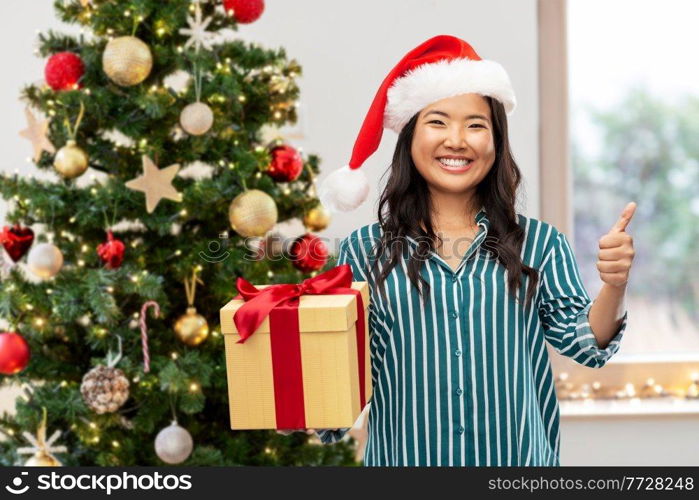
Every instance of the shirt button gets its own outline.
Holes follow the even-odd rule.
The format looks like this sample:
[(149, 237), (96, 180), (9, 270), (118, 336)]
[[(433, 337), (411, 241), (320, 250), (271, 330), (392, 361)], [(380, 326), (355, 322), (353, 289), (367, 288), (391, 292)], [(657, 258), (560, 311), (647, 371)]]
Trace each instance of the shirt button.
[(464, 431), (465, 430), (463, 426), (459, 426), (457, 430), (459, 434), (462, 434)]
[(456, 391), (457, 395), (461, 395), (463, 392), (464, 391), (460, 388), (459, 387)]
[(452, 281), (455, 282), (456, 282), (458, 278), (457, 277), (455, 274), (453, 277), (452, 275)]
[(457, 318), (458, 317), (458, 313), (457, 312), (453, 312), (452, 315), (453, 318)]
[(461, 356), (461, 350), (456, 350), (454, 354), (458, 357), (459, 356)]

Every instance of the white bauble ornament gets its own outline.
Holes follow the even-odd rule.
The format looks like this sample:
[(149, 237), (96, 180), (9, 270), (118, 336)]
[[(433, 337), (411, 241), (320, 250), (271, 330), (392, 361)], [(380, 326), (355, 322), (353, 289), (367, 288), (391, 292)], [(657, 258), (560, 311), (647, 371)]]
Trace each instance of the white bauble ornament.
[(161, 460), (169, 464), (177, 464), (186, 460), (192, 452), (193, 446), (193, 441), (189, 432), (185, 429), (177, 424), (177, 421), (173, 421), (171, 425), (161, 430), (158, 434), (155, 440), (155, 449), (156, 453)]
[(192, 135), (202, 135), (209, 131), (213, 124), (214, 117), (211, 108), (203, 102), (196, 102), (186, 106), (182, 111), (180, 115), (180, 125), (186, 132)]
[(30, 271), (39, 277), (45, 279), (51, 278), (59, 272), (63, 264), (63, 256), (61, 252), (55, 245), (48, 243), (42, 243), (32, 247), (27, 258), (27, 264)]

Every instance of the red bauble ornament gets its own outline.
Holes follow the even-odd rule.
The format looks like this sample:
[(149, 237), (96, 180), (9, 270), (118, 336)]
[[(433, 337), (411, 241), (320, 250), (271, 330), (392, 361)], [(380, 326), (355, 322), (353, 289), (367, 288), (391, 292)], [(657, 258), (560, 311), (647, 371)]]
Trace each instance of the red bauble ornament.
[(28, 344), (22, 336), (14, 332), (4, 332), (0, 334), (0, 374), (9, 375), (13, 375), (23, 370), (28, 364), (30, 357), (30, 349)]
[(267, 172), (276, 182), (290, 182), (296, 180), (302, 172), (304, 164), (303, 159), (299, 152), (291, 146), (285, 145), (281, 145), (273, 148), (270, 153), (273, 158), (267, 168)]
[(229, 15), (233, 15), (238, 23), (247, 24), (256, 21), (262, 14), (264, 10), (264, 0), (223, 0), (223, 5), (225, 10)]
[(30, 227), (23, 227), (16, 223), (12, 228), (5, 226), (0, 234), (0, 242), (3, 246), (12, 260), (16, 262), (24, 256), (33, 243), (34, 237), (34, 233)]
[(297, 239), (291, 244), (290, 253), (293, 264), (296, 268), (303, 272), (309, 272), (319, 270), (327, 263), (328, 253), (327, 247), (319, 237), (309, 233), (307, 233)]
[(45, 67), (45, 79), (48, 85), (54, 90), (70, 90), (82, 87), (79, 81), (83, 75), (85, 68), (82, 59), (77, 55), (71, 52), (62, 52), (52, 55), (48, 60)]
[(120, 267), (123, 261), (125, 249), (125, 246), (123, 242), (113, 237), (112, 231), (107, 231), (107, 242), (98, 245), (97, 252), (104, 263), (107, 269), (115, 269)]

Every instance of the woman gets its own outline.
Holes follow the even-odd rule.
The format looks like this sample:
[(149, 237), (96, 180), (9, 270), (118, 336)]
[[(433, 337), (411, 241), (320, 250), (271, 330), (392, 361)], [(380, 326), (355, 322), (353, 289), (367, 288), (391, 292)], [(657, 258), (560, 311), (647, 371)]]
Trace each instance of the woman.
[[(521, 174), (510, 152), (506, 114), (514, 109), (514, 96), (506, 74), (497, 63), (481, 60), (467, 43), (455, 37), (437, 36), (410, 52), (388, 77), (378, 95), (366, 119), (348, 169), (332, 175), (346, 176), (343, 182), (324, 188), (321, 200), (336, 209), (350, 209), (365, 198), (364, 188), (347, 181), (378, 145), (376, 116), (399, 134), (388, 180), (379, 200), (378, 222), (356, 229), (340, 243), (338, 264), (350, 264), (355, 280), (369, 282), (371, 292), (370, 323), (373, 393), (369, 405), (365, 465), (559, 465), (559, 411), (545, 339), (559, 352), (586, 366), (600, 368), (618, 349), (627, 321), (624, 299), (633, 254), (632, 239), (624, 232), (636, 206), (630, 203), (609, 233), (601, 238), (598, 266), (604, 286), (593, 303), (582, 284), (576, 259), (565, 235), (548, 223), (516, 213), (515, 202)], [(338, 441), (348, 429), (317, 431), (324, 444)]]

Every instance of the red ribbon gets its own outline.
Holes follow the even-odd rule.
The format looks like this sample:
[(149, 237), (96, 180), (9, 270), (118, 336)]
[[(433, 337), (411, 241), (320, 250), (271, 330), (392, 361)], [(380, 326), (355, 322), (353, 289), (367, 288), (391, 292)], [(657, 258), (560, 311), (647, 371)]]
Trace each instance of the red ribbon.
[(316, 276), (305, 280), (300, 284), (280, 284), (272, 285), (260, 290), (243, 278), (238, 276), (236, 284), (239, 294), (234, 299), (244, 299), (245, 303), (235, 313), (233, 319), (241, 338), (237, 343), (242, 343), (256, 331), (269, 314), (270, 320), (270, 336), (274, 383), (275, 405), (278, 429), (306, 429), (298, 312), (299, 296), (306, 295), (351, 294), (356, 296), (358, 317), (356, 327), (358, 358), (358, 372), (360, 388), (360, 409), (366, 405), (365, 384), (365, 313), (361, 291), (351, 288), (353, 276), (350, 264), (343, 264)]

